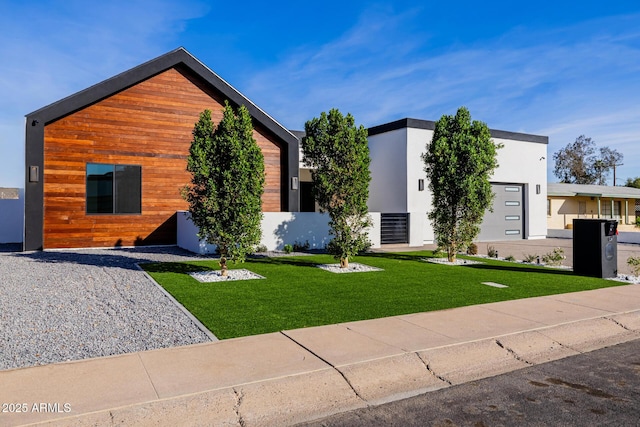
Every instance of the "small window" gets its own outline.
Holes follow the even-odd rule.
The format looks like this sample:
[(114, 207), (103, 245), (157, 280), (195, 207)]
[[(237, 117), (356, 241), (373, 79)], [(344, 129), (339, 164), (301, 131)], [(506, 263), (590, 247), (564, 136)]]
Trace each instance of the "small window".
[(141, 214), (141, 166), (131, 165), (87, 164), (86, 175), (86, 193), (87, 213), (92, 214)]
[(505, 201), (505, 206), (520, 206), (520, 202), (518, 201)]
[(520, 230), (505, 230), (505, 235), (518, 235), (520, 234)]
[(518, 215), (507, 215), (506, 217), (505, 215), (505, 220), (508, 221), (516, 221), (520, 220), (520, 216)]
[(520, 192), (520, 187), (514, 186), (508, 186), (504, 187), (505, 192)]
[(547, 216), (551, 216), (551, 199), (547, 199)]

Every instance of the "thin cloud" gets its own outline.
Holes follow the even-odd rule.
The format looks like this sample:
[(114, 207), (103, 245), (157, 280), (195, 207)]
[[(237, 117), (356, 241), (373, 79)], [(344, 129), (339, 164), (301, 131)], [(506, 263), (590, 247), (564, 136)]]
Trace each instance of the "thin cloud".
[[(602, 136), (602, 141), (613, 148), (628, 148), (640, 133), (640, 108), (637, 104), (640, 94), (640, 34), (637, 29), (640, 15), (614, 17), (582, 23), (566, 28), (536, 31), (520, 27), (496, 39), (437, 51), (430, 50), (428, 33), (416, 36), (403, 33), (403, 26), (417, 16), (406, 14), (362, 18), (356, 26), (335, 40), (315, 49), (296, 51), (271, 68), (260, 71), (246, 84), (246, 92), (287, 126), (300, 129), (305, 121), (332, 107), (351, 112), (358, 122), (371, 126), (407, 116), (435, 120), (443, 114), (452, 114), (461, 104), (469, 107), (475, 118), (485, 121), (493, 128), (549, 135), (549, 155), (582, 134)], [(640, 159), (627, 152), (628, 163), (640, 168)]]
[(75, 0), (62, 2), (44, 2), (34, 14), (30, 3), (17, 1), (0, 6), (0, 27), (3, 31), (0, 47), (3, 69), (0, 75), (0, 141), (0, 185), (22, 187), (24, 150), (15, 148), (24, 146), (24, 115), (112, 76), (166, 51), (165, 45), (173, 40), (183, 30), (186, 20), (206, 13), (206, 9), (201, 2), (188, 0), (177, 3), (169, 0), (153, 2), (152, 8), (147, 1), (125, 0), (92, 3), (88, 8), (86, 1)]

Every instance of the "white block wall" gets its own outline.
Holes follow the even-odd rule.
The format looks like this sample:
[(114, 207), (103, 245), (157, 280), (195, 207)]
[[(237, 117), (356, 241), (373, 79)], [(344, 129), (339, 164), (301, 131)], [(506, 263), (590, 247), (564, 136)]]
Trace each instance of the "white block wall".
[[(262, 233), (261, 245), (266, 246), (268, 250), (282, 250), (285, 244), (293, 244), (297, 242), (303, 244), (308, 241), (311, 249), (323, 249), (330, 240), (328, 223), (329, 219), (327, 214), (315, 212), (265, 212), (261, 223)], [(215, 252), (215, 246), (200, 240), (197, 236), (198, 231), (196, 226), (188, 219), (188, 213), (180, 210), (177, 214), (177, 243), (179, 247), (195, 253), (204, 254)], [(380, 213), (370, 213), (373, 224), (368, 231), (372, 247), (380, 248)]]

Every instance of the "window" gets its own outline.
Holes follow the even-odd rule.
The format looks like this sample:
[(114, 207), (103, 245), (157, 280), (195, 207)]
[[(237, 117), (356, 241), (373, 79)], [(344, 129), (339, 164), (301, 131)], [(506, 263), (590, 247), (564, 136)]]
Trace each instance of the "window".
[(551, 199), (547, 199), (547, 216), (551, 216)]
[(520, 206), (520, 202), (518, 201), (505, 201), (505, 206)]
[(505, 215), (505, 220), (508, 221), (516, 221), (520, 220), (520, 216), (518, 215), (507, 215), (506, 217)]
[(508, 187), (504, 187), (505, 192), (520, 192), (520, 187), (512, 187), (506, 186)]
[(86, 191), (87, 213), (92, 214), (141, 214), (141, 166), (127, 165), (93, 164), (88, 162), (86, 172)]
[(505, 230), (505, 235), (518, 235), (520, 234), (520, 230)]
[(621, 206), (621, 201), (613, 201), (613, 216), (612, 213), (612, 205), (611, 201), (602, 201), (601, 206), (601, 213), (604, 218), (620, 218)]

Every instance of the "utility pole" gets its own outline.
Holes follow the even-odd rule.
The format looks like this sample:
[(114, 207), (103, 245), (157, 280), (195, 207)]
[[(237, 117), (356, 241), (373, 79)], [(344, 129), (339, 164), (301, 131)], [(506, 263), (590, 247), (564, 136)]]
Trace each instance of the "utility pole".
[(614, 162), (613, 167), (613, 186), (616, 186), (616, 166), (621, 166), (624, 164), (615, 164)]

